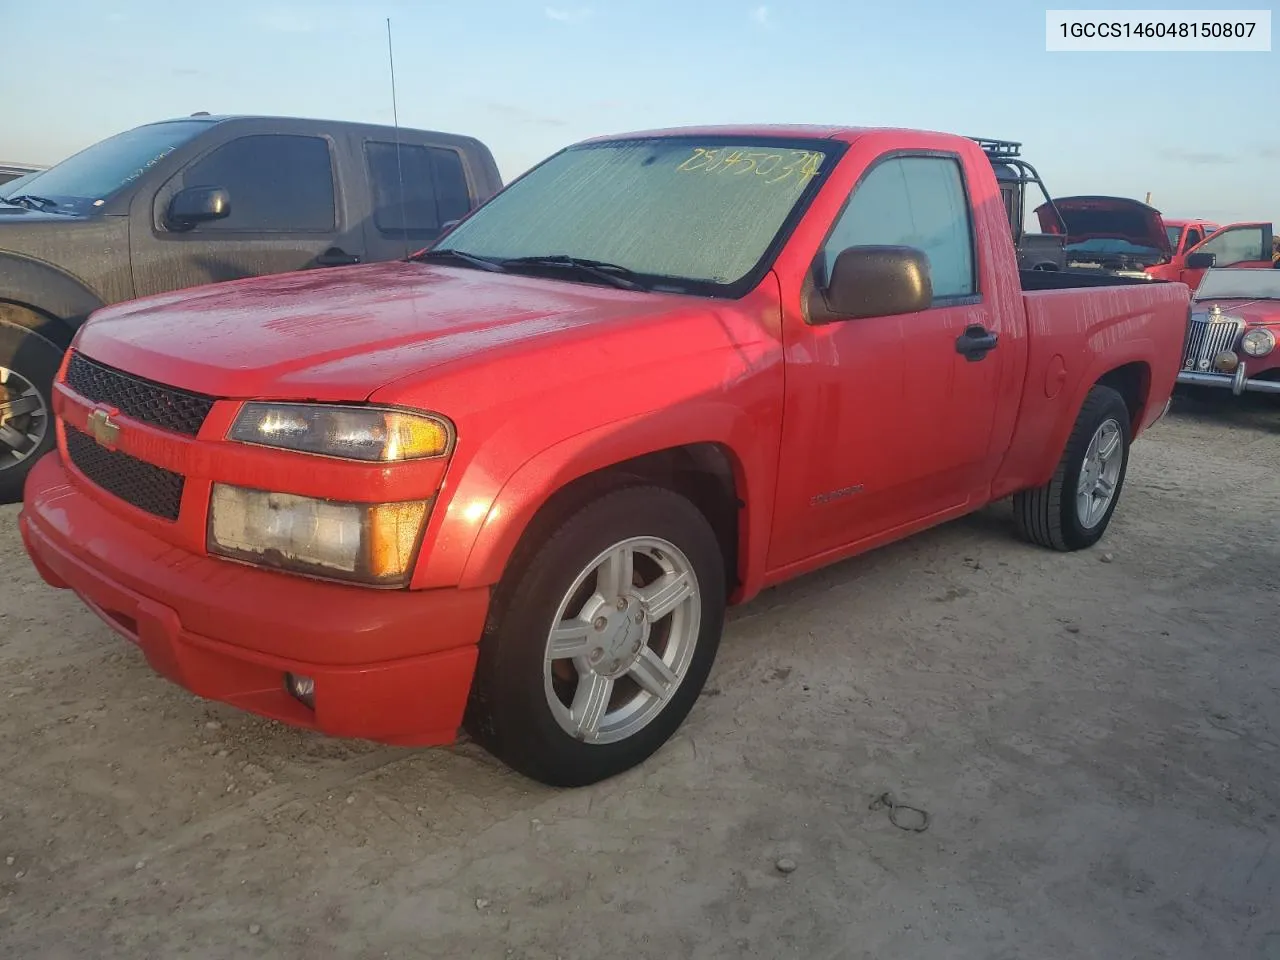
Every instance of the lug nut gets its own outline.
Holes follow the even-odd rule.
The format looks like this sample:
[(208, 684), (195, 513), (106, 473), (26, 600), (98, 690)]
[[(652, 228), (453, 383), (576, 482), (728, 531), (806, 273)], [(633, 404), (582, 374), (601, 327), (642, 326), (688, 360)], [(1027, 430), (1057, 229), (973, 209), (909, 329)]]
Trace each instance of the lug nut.
[(596, 618), (593, 622), (593, 626), (596, 631), (603, 631), (607, 625), (607, 619), (602, 616)]
[(626, 609), (627, 603), (624, 598), (619, 598), (616, 602), (616, 608), (621, 611)]
[(643, 611), (638, 611), (635, 615), (634, 619), (635, 623), (639, 624), (643, 622), (644, 618), (644, 614)]

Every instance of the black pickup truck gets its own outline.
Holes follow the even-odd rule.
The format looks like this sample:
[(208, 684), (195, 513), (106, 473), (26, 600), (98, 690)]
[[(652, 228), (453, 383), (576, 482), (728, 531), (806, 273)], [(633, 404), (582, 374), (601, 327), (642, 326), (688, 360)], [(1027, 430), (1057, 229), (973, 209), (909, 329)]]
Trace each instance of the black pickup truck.
[(1064, 224), (1062, 217), (1037, 171), (1021, 154), (1021, 143), (990, 138), (972, 137), (983, 149), (992, 164), (1010, 223), (1020, 270), (1060, 271), (1066, 268), (1065, 243), (1065, 226), (1057, 233), (1028, 233), (1025, 228), (1027, 213), (1027, 188), (1035, 185), (1045, 201), (1036, 211), (1043, 221), (1047, 218), (1051, 223)]
[(27, 469), (54, 444), (50, 386), (74, 333), (92, 311), (107, 304), (193, 286), (265, 274), (402, 257), (431, 243), (450, 222), (461, 218), (502, 188), (499, 172), (488, 147), (471, 137), (403, 128), (291, 118), (195, 115), (144, 125), (103, 140), (0, 194), (0, 503), (20, 499)]

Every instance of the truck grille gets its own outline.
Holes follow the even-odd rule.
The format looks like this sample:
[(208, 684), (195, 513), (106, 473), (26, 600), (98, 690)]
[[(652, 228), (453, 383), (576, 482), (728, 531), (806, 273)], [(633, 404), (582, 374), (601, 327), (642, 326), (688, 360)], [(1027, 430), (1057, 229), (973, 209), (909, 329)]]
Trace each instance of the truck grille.
[(109, 493), (139, 509), (166, 520), (177, 521), (185, 479), (182, 475), (142, 461), (124, 452), (107, 450), (84, 433), (64, 423), (67, 450), (71, 463), (93, 483)]
[(1241, 327), (1240, 321), (1216, 319), (1211, 315), (1207, 317), (1191, 317), (1183, 360), (1183, 369), (1192, 371), (1203, 372), (1211, 370), (1214, 357), (1219, 353), (1233, 348)]
[(74, 351), (67, 366), (66, 384), (73, 391), (91, 402), (105, 404), (132, 418), (173, 432), (195, 436), (212, 408), (215, 398), (163, 385), (119, 371), (90, 359)]

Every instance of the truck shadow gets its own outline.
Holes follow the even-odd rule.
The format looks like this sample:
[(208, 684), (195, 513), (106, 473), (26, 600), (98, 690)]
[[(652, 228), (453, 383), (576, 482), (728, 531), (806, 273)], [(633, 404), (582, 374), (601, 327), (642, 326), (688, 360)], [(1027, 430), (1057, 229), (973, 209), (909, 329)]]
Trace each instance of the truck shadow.
[[(1029, 557), (1041, 556), (1045, 552), (1016, 538), (1010, 501), (1006, 499), (991, 504), (975, 512), (895, 542), (884, 545), (768, 589), (748, 602), (730, 609), (727, 620), (729, 625), (775, 611), (806, 603), (832, 591), (860, 591), (870, 583), (886, 587), (894, 580), (932, 581), (944, 588), (954, 576), (981, 569), (985, 564), (1007, 566), (1016, 562), (1023, 552)], [(1004, 559), (994, 558), (996, 550)]]
[(1174, 394), (1170, 416), (1208, 426), (1242, 429), (1270, 435), (1280, 434), (1280, 395), (1247, 393), (1238, 397), (1225, 390), (1178, 387)]

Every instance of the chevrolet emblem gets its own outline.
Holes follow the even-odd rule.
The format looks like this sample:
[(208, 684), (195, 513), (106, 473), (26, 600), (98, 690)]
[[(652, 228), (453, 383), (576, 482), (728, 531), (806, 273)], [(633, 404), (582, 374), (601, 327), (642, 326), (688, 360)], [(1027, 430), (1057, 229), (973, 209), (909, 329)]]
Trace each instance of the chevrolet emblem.
[(120, 430), (119, 425), (113, 421), (111, 411), (101, 408), (97, 408), (90, 413), (87, 419), (87, 428), (89, 433), (100, 446), (109, 449), (114, 449)]

